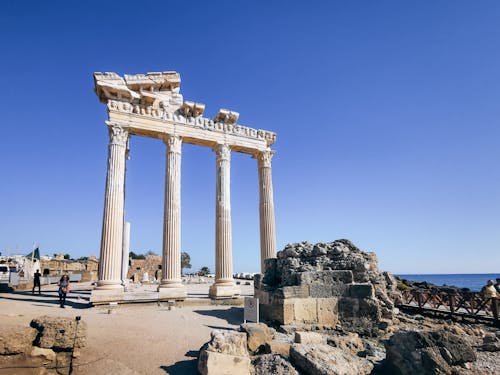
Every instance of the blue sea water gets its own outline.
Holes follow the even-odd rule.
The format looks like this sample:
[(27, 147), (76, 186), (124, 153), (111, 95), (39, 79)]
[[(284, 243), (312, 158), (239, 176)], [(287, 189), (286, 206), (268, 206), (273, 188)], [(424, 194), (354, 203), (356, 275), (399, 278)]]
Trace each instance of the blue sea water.
[(474, 291), (480, 291), (482, 287), (486, 284), (488, 280), (493, 279), (500, 278), (500, 273), (495, 274), (416, 274), (396, 275), (401, 278), (419, 282), (425, 281), (437, 285), (455, 286), (461, 288), (468, 288)]

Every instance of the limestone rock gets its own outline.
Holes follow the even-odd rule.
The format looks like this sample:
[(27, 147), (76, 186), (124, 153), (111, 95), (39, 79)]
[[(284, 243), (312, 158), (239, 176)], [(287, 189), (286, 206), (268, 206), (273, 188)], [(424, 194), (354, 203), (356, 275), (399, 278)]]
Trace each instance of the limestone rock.
[(500, 339), (495, 334), (489, 333), (488, 335), (487, 333), (483, 339), (483, 342), (480, 348), (482, 351), (495, 352), (500, 351)]
[(34, 357), (39, 357), (37, 356), (44, 357), (46, 360), (51, 361), (55, 361), (56, 359), (56, 353), (51, 349), (47, 349), (34, 346), (31, 352), (31, 356)]
[(248, 356), (247, 345), (247, 336), (245, 332), (215, 330), (211, 332), (211, 339), (207, 346), (207, 350), (209, 351), (239, 356)]
[(251, 371), (250, 358), (247, 356), (242, 356), (226, 354), (202, 349), (200, 352), (198, 363), (198, 371), (203, 375), (250, 375)]
[(298, 375), (298, 373), (292, 365), (291, 363), (286, 360), (281, 356), (276, 354), (267, 354), (263, 355), (255, 356), (252, 360), (252, 375), (270, 375), (268, 374), (277, 375)]
[(298, 369), (304, 373), (310, 375), (362, 375), (372, 373), (373, 365), (370, 361), (353, 355), (338, 348), (335, 348), (325, 344), (308, 345), (298, 344), (294, 344), (291, 348), (290, 353), (291, 362)]
[(296, 332), (295, 333), (295, 342), (301, 344), (322, 344), (326, 343), (326, 341), (325, 337), (320, 334), (315, 332), (310, 332), (298, 331)]
[(354, 333), (348, 333), (347, 335), (339, 336), (329, 336), (327, 340), (328, 345), (339, 348), (344, 351), (348, 351), (355, 355), (360, 352), (366, 350), (358, 334)]
[(80, 348), (85, 346), (87, 327), (84, 321), (79, 322), (75, 341), (75, 334), (77, 323), (74, 319), (63, 317), (40, 316), (42, 317), (34, 319), (30, 322), (31, 327), (35, 328), (38, 332), (34, 341), (34, 345), (42, 348), (51, 349), (58, 351), (69, 351), (73, 346)]
[(200, 353), (198, 361), (198, 371), (203, 375), (213, 375), (226, 374), (230, 375), (241, 374), (245, 375), (250, 373), (250, 360), (247, 348), (247, 337), (245, 332), (215, 330), (211, 332), (211, 340), (200, 349)]
[(247, 339), (248, 349), (254, 353), (260, 346), (264, 345), (272, 340), (275, 332), (275, 330), (269, 327), (263, 323), (245, 323), (240, 326), (240, 329), (247, 334)]
[(25, 327), (21, 328), (15, 327), (15, 328), (8, 330), (3, 329), (0, 333), (0, 355), (13, 355), (23, 353), (30, 353), (33, 341), (36, 336), (36, 332), (34, 329)]
[(388, 369), (395, 374), (451, 374), (452, 370), (451, 366), (460, 365), (476, 360), (476, 354), (470, 345), (459, 336), (443, 331), (426, 332), (404, 331), (398, 331), (385, 343), (386, 351), (386, 361)]

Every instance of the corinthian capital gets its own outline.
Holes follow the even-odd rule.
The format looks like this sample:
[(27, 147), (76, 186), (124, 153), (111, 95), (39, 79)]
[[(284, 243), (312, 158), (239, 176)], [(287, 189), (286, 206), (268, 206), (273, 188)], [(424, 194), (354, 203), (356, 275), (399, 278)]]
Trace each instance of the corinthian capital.
[(230, 160), (231, 154), (231, 150), (228, 144), (219, 144), (213, 148), (216, 154), (217, 160)]
[(167, 152), (170, 153), (175, 153), (179, 154), (181, 153), (182, 143), (182, 138), (178, 136), (170, 135), (166, 135), (163, 139), (163, 140), (167, 147)]
[(271, 166), (271, 160), (275, 152), (276, 151), (270, 150), (265, 150), (258, 153), (257, 156), (259, 167), (264, 168), (270, 168)]
[(110, 145), (116, 145), (123, 146), (123, 147), (127, 146), (128, 136), (129, 135), (128, 130), (123, 128), (118, 125), (109, 124), (108, 127), (109, 134), (110, 140)]

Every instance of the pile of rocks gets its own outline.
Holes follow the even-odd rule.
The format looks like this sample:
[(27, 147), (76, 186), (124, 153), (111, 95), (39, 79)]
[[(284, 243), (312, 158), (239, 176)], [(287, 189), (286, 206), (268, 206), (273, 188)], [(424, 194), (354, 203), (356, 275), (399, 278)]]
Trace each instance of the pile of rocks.
[[(320, 375), (351, 374), (369, 374), (373, 368), (373, 363), (369, 360), (356, 355), (364, 349), (362, 342), (357, 335), (345, 336), (333, 336), (329, 334), (313, 332), (297, 331), (293, 334), (278, 333), (273, 329), (262, 323), (249, 323), (241, 325), (240, 331), (212, 331), (211, 340), (202, 347), (200, 351), (198, 366), (199, 372), (204, 375), (242, 374), (265, 375), (271, 374), (296, 375), (300, 373)], [(356, 349), (351, 343), (357, 342)], [(348, 346), (353, 350), (345, 350)]]
[(397, 289), (396, 279), (387, 272), (381, 273), (378, 269), (377, 256), (373, 253), (363, 252), (348, 240), (338, 240), (333, 242), (312, 244), (306, 242), (289, 244), (277, 254), (277, 259), (266, 259), (266, 271), (262, 278), (258, 274), (255, 279), (255, 297), (259, 298), (261, 315), (262, 319), (282, 325), (311, 324), (333, 327), (339, 324), (348, 331), (369, 335), (377, 335), (392, 325), (395, 311), (394, 301), (400, 299), (401, 295)]
[(29, 373), (28, 368), (33, 369), (33, 373), (56, 374), (67, 374), (72, 355), (77, 357), (79, 352), (74, 350), (85, 346), (87, 327), (85, 322), (80, 321), (78, 325), (74, 319), (62, 317), (43, 316), (32, 320), (29, 327), (18, 327), (12, 328), (8, 331), (3, 331), (0, 335), (0, 366), (7, 363), (11, 367), (18, 367), (21, 373)]

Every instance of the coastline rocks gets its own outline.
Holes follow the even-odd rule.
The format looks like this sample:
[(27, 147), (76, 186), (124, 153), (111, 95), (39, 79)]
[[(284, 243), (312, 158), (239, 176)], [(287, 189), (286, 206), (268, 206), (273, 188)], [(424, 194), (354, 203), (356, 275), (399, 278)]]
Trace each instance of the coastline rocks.
[(305, 374), (312, 375), (359, 375), (370, 374), (373, 368), (373, 364), (368, 360), (353, 355), (338, 348), (335, 348), (325, 344), (303, 345), (305, 344), (293, 344), (290, 350), (290, 358), (295, 367)]
[(52, 349), (55, 351), (70, 351), (74, 346), (80, 348), (84, 347), (86, 342), (86, 335), (87, 327), (86, 322), (80, 321), (78, 325), (78, 330), (76, 333), (77, 323), (74, 319), (62, 317), (41, 316), (31, 321), (30, 326), (38, 331), (33, 343), (33, 345), (43, 348)]
[(452, 366), (463, 365), (467, 362), (472, 362), (476, 360), (476, 355), (472, 347), (460, 337), (451, 333), (442, 331), (423, 332), (409, 331), (398, 331), (385, 343), (386, 353), (386, 364), (387, 368), (391, 373), (404, 375), (409, 374), (452, 374)]

